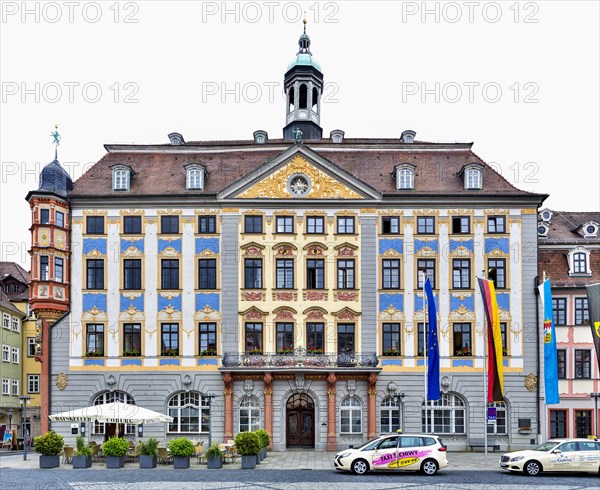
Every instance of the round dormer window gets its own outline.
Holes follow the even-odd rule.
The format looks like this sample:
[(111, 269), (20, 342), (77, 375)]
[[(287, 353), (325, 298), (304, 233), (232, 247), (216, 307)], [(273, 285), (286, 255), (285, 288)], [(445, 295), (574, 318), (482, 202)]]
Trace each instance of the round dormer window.
[(587, 225), (585, 229), (585, 233), (588, 235), (596, 235), (598, 232), (598, 228), (596, 225), (592, 224), (588, 225)]
[(548, 211), (543, 211), (541, 214), (541, 216), (542, 220), (547, 221), (549, 221), (551, 217), (551, 213)]
[(538, 227), (537, 232), (538, 230), (538, 235), (542, 236), (546, 236), (548, 232), (548, 227), (544, 224), (539, 224)]

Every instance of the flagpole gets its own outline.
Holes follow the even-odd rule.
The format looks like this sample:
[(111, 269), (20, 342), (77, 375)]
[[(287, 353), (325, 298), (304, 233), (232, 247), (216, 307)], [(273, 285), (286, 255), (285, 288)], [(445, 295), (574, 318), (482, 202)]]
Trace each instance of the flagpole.
[[(484, 461), (486, 468), (488, 463), (488, 454), (487, 419), (487, 393), (488, 389), (487, 384), (487, 358), (486, 353), (487, 345), (486, 338), (487, 340), (486, 331), (486, 323), (484, 318), (483, 325), (483, 393), (484, 397), (483, 399), (484, 415), (483, 419), (484, 423)], [(486, 274), (484, 269), (483, 272), (483, 278), (487, 280)]]
[(428, 406), (428, 401), (427, 397), (428, 393), (428, 373), (427, 358), (428, 350), (427, 352), (428, 329), (427, 327), (428, 323), (426, 295), (425, 288), (426, 274), (423, 272), (421, 272), (422, 283), (423, 299), (424, 325), (423, 340), (424, 370), (424, 392), (425, 414), (425, 433), (428, 434), (428, 417), (429, 413)]

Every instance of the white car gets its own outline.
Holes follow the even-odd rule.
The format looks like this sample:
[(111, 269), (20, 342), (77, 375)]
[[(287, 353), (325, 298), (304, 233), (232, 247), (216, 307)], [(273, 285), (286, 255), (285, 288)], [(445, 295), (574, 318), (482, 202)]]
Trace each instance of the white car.
[(427, 475), (433, 475), (440, 469), (447, 467), (446, 447), (438, 436), (426, 434), (395, 434), (381, 436), (368, 442), (359, 448), (345, 450), (337, 453), (334, 459), (334, 467), (341, 471), (351, 471), (355, 474), (364, 474), (370, 470), (381, 471), (401, 470), (420, 471)]
[(600, 440), (581, 438), (579, 439), (552, 439), (530, 450), (513, 451), (502, 455), (499, 464), (501, 468), (514, 472), (518, 471), (533, 476), (545, 472), (557, 471), (572, 472), (600, 472)]

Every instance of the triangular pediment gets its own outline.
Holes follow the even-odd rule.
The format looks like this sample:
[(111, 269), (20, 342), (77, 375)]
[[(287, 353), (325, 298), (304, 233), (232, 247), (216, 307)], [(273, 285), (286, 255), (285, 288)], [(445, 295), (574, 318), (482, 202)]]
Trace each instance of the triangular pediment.
[(295, 145), (275, 158), (222, 191), (218, 197), (224, 199), (270, 199), (365, 200), (381, 199), (381, 195), (371, 187), (346, 172), (336, 165), (315, 152), (304, 146)]

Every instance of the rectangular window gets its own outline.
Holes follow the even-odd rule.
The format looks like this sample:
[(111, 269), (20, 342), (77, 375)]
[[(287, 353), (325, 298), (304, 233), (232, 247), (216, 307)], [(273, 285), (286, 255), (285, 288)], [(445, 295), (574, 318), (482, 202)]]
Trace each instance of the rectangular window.
[(355, 349), (355, 324), (338, 324), (338, 354), (353, 354)]
[(104, 259), (88, 259), (86, 262), (87, 284), (87, 289), (104, 289)]
[(50, 222), (50, 210), (48, 209), (42, 209), (44, 208), (40, 209), (40, 224), (49, 224)]
[(470, 234), (470, 218), (463, 216), (456, 216), (452, 218), (452, 234)]
[(575, 325), (582, 325), (589, 324), (588, 298), (583, 297), (575, 298)]
[(289, 234), (294, 232), (294, 218), (291, 216), (276, 216), (276, 233), (285, 233)]
[(501, 338), (502, 348), (502, 352), (503, 356), (507, 356), (508, 354), (508, 348), (507, 339), (508, 341), (507, 332), (507, 323), (505, 322), (501, 322), (500, 325)]
[(307, 289), (324, 289), (324, 259), (308, 259), (307, 262)]
[(337, 284), (338, 289), (355, 289), (355, 263), (354, 259), (338, 259), (337, 264), (338, 279)]
[(34, 357), (36, 353), (36, 338), (34, 337), (28, 337), (27, 340), (27, 353), (28, 357)]
[(124, 263), (124, 289), (129, 290), (137, 290), (141, 289), (141, 259), (125, 259), (123, 265)]
[(575, 410), (575, 438), (586, 438), (592, 434), (591, 426), (592, 414), (592, 410)]
[(217, 330), (216, 323), (199, 323), (199, 355), (204, 356), (213, 356), (217, 355)]
[(400, 289), (400, 259), (383, 259), (382, 264), (382, 289)]
[(12, 330), (15, 332), (19, 332), (20, 330), (20, 321), (18, 317), (12, 317)]
[(506, 289), (506, 259), (488, 259), (488, 279), (494, 282), (495, 289)]
[(86, 352), (88, 356), (104, 356), (104, 324), (86, 324)]
[(10, 346), (6, 345), (3, 345), (2, 348), (2, 361), (5, 362), (10, 362)]
[(566, 325), (566, 320), (567, 298), (553, 298), (552, 303), (553, 301), (553, 318), (555, 326), (562, 326)]
[(179, 356), (179, 328), (178, 324), (168, 323), (170, 324), (161, 324), (161, 356)]
[(5, 395), (10, 395), (10, 383), (9, 379), (5, 378), (3, 378), (2, 381), (2, 394)]
[(452, 285), (453, 289), (470, 289), (470, 259), (453, 259), (453, 274)]
[(324, 234), (324, 216), (308, 216), (306, 219), (306, 230), (307, 234)]
[(550, 410), (550, 438), (567, 438), (567, 410)]
[(198, 262), (199, 271), (198, 274), (199, 282), (198, 289), (217, 289), (217, 283), (216, 259), (199, 259)]
[(3, 328), (8, 329), (10, 329), (10, 315), (6, 313), (3, 313)]
[(262, 259), (244, 259), (244, 287), (247, 289), (258, 289), (262, 288)]
[(471, 341), (471, 323), (453, 323), (453, 356), (472, 356)]
[(383, 216), (382, 219), (382, 234), (400, 234), (400, 218), (396, 216), (388, 217)]
[(179, 259), (161, 259), (161, 289), (179, 289)]
[(325, 352), (324, 337), (324, 323), (306, 323), (306, 340), (307, 352), (310, 354), (321, 354)]
[(179, 215), (170, 216), (172, 215), (165, 216), (161, 216), (161, 234), (179, 234)]
[(591, 350), (575, 350), (575, 379), (587, 379), (591, 378)]
[(567, 351), (564, 349), (558, 349), (557, 352), (558, 377), (558, 379), (566, 379), (567, 369)]
[(429, 278), (433, 289), (437, 288), (436, 287), (436, 266), (435, 259), (417, 259), (417, 277), (418, 289), (424, 289), (424, 281)]
[(55, 281), (62, 283), (64, 280), (64, 262), (62, 258), (55, 257), (54, 260), (54, 275)]
[(49, 279), (49, 257), (44, 255), (39, 256), (40, 268), (40, 280), (43, 281), (48, 281)]
[(487, 221), (487, 233), (506, 233), (505, 220), (505, 216), (488, 216)]
[(246, 215), (244, 218), (244, 233), (263, 233), (263, 217), (261, 216)]
[(216, 216), (212, 215), (205, 216), (198, 216), (198, 234), (212, 234), (216, 233)]
[(283, 289), (293, 289), (294, 285), (294, 259), (276, 259), (276, 288)]
[(293, 353), (294, 349), (294, 334), (293, 323), (276, 323), (276, 352), (279, 354), (289, 354)]
[(86, 234), (104, 234), (104, 216), (86, 216)]
[(11, 391), (12, 396), (19, 396), (19, 380), (12, 379), (14, 380), (11, 381), (12, 387), (12, 393)]
[(123, 356), (141, 356), (141, 324), (124, 324), (123, 349)]
[(337, 219), (337, 234), (355, 234), (355, 221), (354, 217), (342, 217), (340, 215)]
[(125, 234), (141, 234), (142, 230), (142, 220), (141, 216), (124, 216), (123, 221), (123, 230)]
[(28, 393), (31, 394), (38, 394), (40, 391), (40, 375), (34, 374), (36, 375), (27, 375), (27, 379)]
[(245, 323), (245, 349), (247, 354), (262, 354), (263, 352), (262, 344), (263, 340), (262, 336), (263, 324), (261, 323)]
[(382, 325), (383, 355), (401, 355), (400, 332), (400, 323), (383, 323)]
[(56, 226), (63, 228), (64, 228), (64, 220), (65, 216), (63, 212), (55, 211), (55, 222)]
[(426, 217), (420, 216), (422, 217), (417, 217), (417, 234), (435, 234), (435, 217)]
[(20, 355), (19, 348), (17, 347), (12, 347), (11, 350), (11, 362), (17, 364), (19, 363), (19, 353)]
[(424, 356), (425, 346), (425, 323), (422, 323), (422, 322), (417, 324), (418, 337), (417, 338), (417, 356)]

